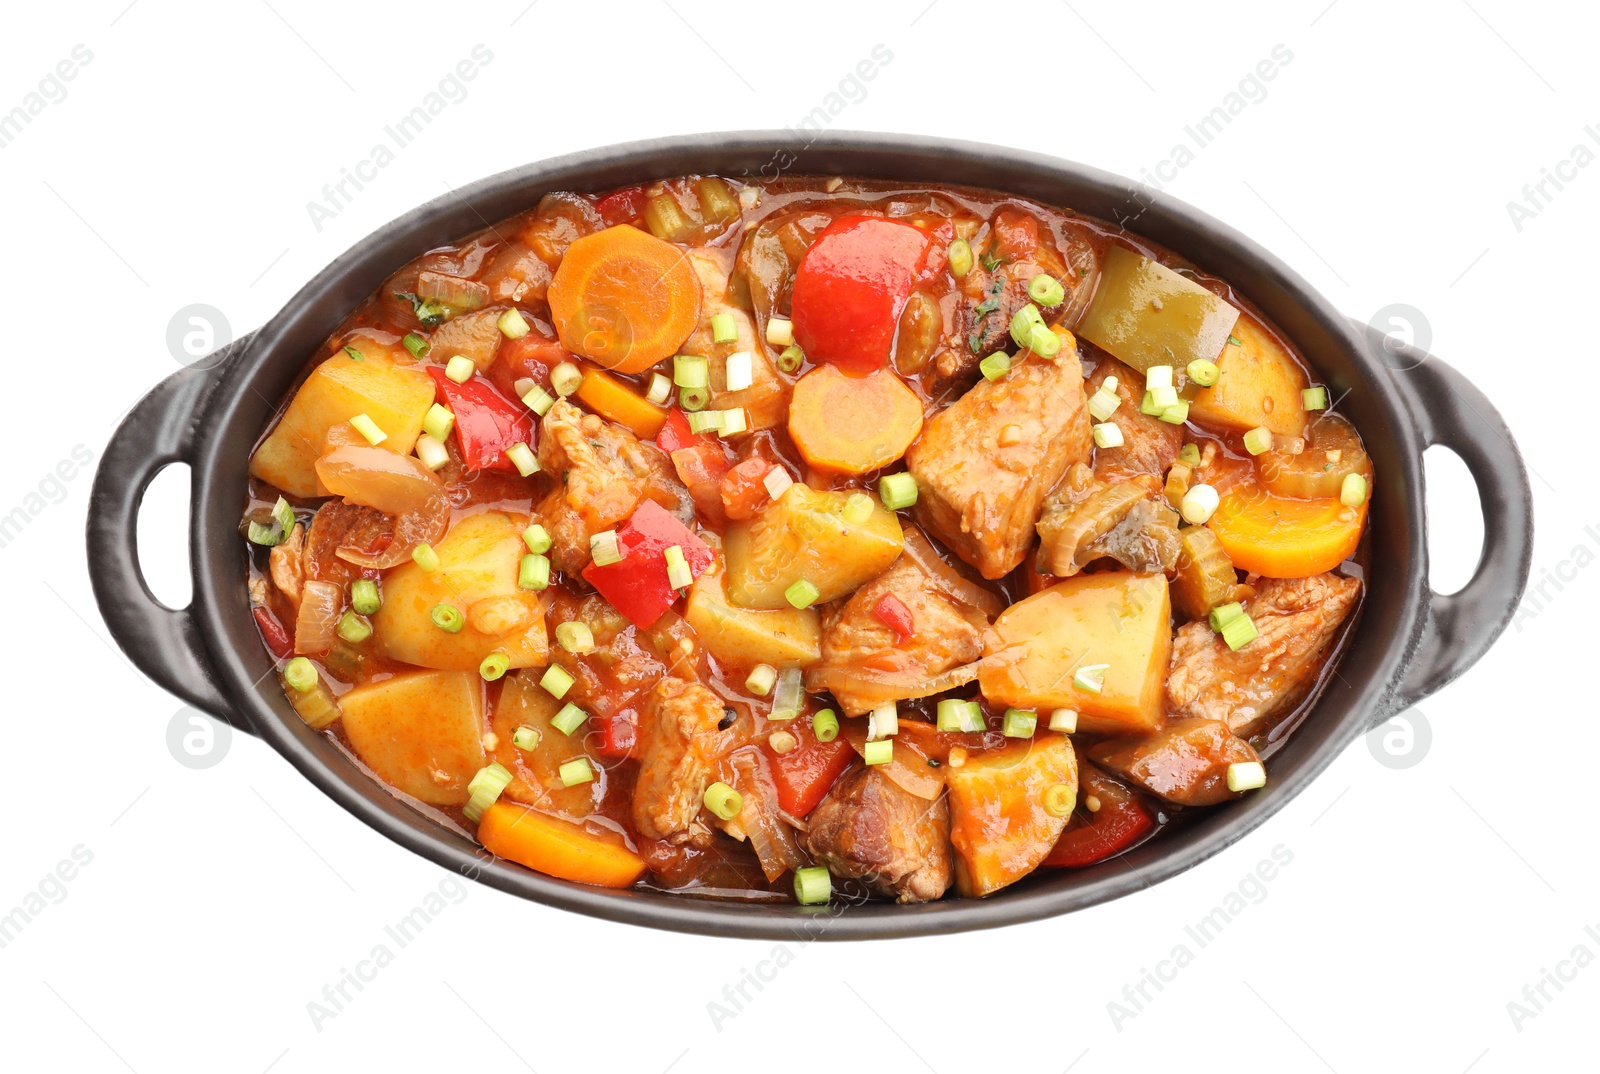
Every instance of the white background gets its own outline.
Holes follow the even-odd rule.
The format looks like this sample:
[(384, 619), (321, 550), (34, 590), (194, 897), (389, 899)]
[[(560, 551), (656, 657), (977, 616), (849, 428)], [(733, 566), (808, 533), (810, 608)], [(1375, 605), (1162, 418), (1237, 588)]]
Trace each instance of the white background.
[[(1600, 167), (1588, 167), (1518, 229), (1506, 208), (1600, 125), (1592, 11), (1576, 4), (1292, 0), (1243, 4), (985, 3), (535, 3), (333, 5), (302, 0), (110, 3), (12, 5), (0, 46), (0, 113), (16, 105), (80, 43), (94, 58), (0, 153), (0, 285), (11, 371), (0, 514), (22, 506), (32, 521), (0, 551), (9, 585), (0, 915), (27, 898), (76, 846), (93, 857), (0, 952), (0, 1061), (12, 1069), (249, 1071), (429, 1069), (656, 1071), (816, 1070), (819, 1063), (885, 1071), (1128, 1071), (1181, 1061), (1194, 1070), (1474, 1072), (1590, 1069), (1600, 969), (1585, 965), (1529, 1019), (1506, 1006), (1581, 945), (1600, 956), (1600, 898), (1589, 818), (1597, 747), (1592, 646), (1600, 525), (1596, 486), (1592, 245), (1600, 222)], [(238, 335), (270, 317), (313, 273), (380, 224), (451, 186), (553, 154), (653, 135), (794, 125), (879, 43), (893, 58), (831, 125), (965, 138), (1042, 151), (1138, 177), (1280, 43), (1294, 58), (1168, 189), (1270, 247), (1354, 317), (1405, 303), (1424, 342), (1483, 386), (1518, 434), (1534, 482), (1539, 530), (1533, 578), (1562, 576), (1468, 675), (1421, 706), (1432, 740), (1387, 766), (1360, 740), (1307, 791), (1241, 844), (1154, 890), (1066, 918), (993, 932), (909, 941), (803, 947), (669, 935), (590, 921), (471, 886), (334, 1018), (315, 1024), (306, 1005), (386, 938), (383, 929), (453, 877), (379, 837), (334, 805), (259, 741), (238, 734), (214, 768), (180, 766), (166, 740), (179, 703), (130, 668), (109, 642), (85, 578), (82, 531), (90, 474), (46, 480), (80, 443), (99, 460), (115, 420), (177, 364), (165, 344), (169, 319), (192, 302), (218, 307)], [(454, 104), (319, 233), (305, 209), (479, 43), (494, 57)], [(1471, 574), (1481, 533), (1475, 494), (1458, 462), (1429, 458), (1434, 583), (1449, 590)], [(170, 471), (146, 509), (145, 565), (159, 592), (184, 602), (183, 475)], [(1280, 845), (1293, 859), (1217, 940), (1201, 950), (1185, 934)], [(1108, 1005), (1185, 942), (1195, 955), (1133, 1018), (1114, 1019)], [(758, 967), (773, 978), (733, 1018), (715, 1019), (708, 1005)]]

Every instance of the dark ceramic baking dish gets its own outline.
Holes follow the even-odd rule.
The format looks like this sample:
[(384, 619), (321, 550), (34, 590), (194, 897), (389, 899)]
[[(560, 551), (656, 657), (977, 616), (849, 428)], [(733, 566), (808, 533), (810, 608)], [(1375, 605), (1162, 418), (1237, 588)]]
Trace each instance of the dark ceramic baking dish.
[[(278, 315), (201, 368), (187, 368), (155, 387), (122, 422), (95, 478), (88, 522), (88, 548), (100, 611), (127, 655), (156, 682), (192, 704), (269, 743), (334, 800), (388, 838), (442, 865), (527, 899), (615, 921), (713, 935), (779, 938), (881, 939), (997, 926), (1080, 910), (1162, 881), (1221, 851), (1274, 815), (1361, 733), (1443, 686), (1475, 662), (1505, 627), (1526, 581), (1532, 541), (1531, 490), (1513, 437), (1483, 393), (1441, 361), (1401, 347), (1345, 317), (1279, 260), (1227, 226), (1169, 197), (1108, 173), (1041, 155), (941, 139), (873, 134), (827, 134), (804, 144), (779, 131), (701, 135), (632, 143), (562, 157), (501, 173), (421, 206), (361, 241), (309, 283)], [(1270, 763), (1266, 789), (1209, 811), (1114, 860), (1079, 871), (1045, 870), (985, 900), (953, 899), (915, 906), (874, 903), (822, 909), (716, 901), (637, 890), (615, 891), (576, 885), (485, 856), (472, 840), (399, 799), (357, 767), (327, 736), (309, 730), (284, 699), (253, 621), (246, 591), (246, 553), (238, 532), (249, 451), (306, 362), (348, 311), (410, 259), (535, 204), (547, 190), (593, 191), (690, 172), (771, 178), (781, 171), (927, 181), (998, 189), (1122, 224), (1234, 284), (1293, 340), (1363, 436), (1378, 473), (1369, 518), (1368, 586), (1362, 615), (1332, 681)], [(1487, 511), (1482, 557), (1468, 586), (1448, 597), (1429, 589), (1422, 452), (1439, 443), (1464, 458)], [(191, 467), (193, 602), (187, 609), (171, 610), (155, 601), (140, 573), (135, 540), (137, 509), (153, 475), (174, 462)]]

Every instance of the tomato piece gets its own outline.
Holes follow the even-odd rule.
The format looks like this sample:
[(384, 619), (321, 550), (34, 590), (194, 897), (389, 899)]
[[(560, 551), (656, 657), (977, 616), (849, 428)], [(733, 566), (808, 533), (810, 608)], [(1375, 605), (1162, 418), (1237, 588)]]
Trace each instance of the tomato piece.
[(696, 434), (691, 431), (685, 413), (676, 405), (669, 409), (665, 422), (657, 434), (655, 442), (660, 449), (670, 455), (681, 449), (701, 445), (714, 445), (717, 441), (708, 434)]
[(877, 619), (896, 633), (898, 645), (902, 645), (915, 634), (914, 620), (910, 609), (897, 597), (891, 593), (887, 593), (874, 605), (873, 614)]
[(645, 500), (617, 532), (619, 548), (623, 557), (620, 562), (599, 566), (592, 563), (583, 569), (582, 576), (619, 612), (641, 629), (649, 628), (681, 596), (668, 579), (664, 550), (673, 545), (681, 547), (692, 577), (697, 577), (712, 563), (713, 553), (700, 538), (653, 500)]
[[(562, 362), (576, 362), (575, 357), (556, 340), (541, 336), (536, 325), (535, 330), (515, 340), (509, 339), (503, 340), (495, 360), (486, 373), (490, 380), (506, 394), (513, 395), (516, 380), (528, 378), (547, 384), (551, 369)], [(440, 360), (448, 360), (449, 355), (443, 355)]]
[(671, 452), (671, 458), (676, 472), (689, 492), (698, 513), (703, 517), (718, 522), (725, 521), (722, 494), (722, 481), (729, 468), (727, 457), (721, 447), (715, 444), (697, 444)]
[(449, 379), (442, 368), (429, 367), (428, 371), (435, 381), (439, 392), (455, 416), (454, 430), (460, 446), (463, 465), (469, 470), (496, 470), (516, 473), (516, 467), (505, 454), (505, 449), (520, 442), (536, 447), (532, 412), (520, 402), (508, 399), (489, 381), (476, 376), (461, 385)]
[(856, 754), (843, 734), (826, 744), (817, 740), (807, 718), (793, 720), (788, 727), (799, 743), (793, 751), (779, 755), (766, 741), (761, 744), (766, 754), (780, 806), (786, 813), (797, 818), (806, 816), (821, 801)]
[(256, 606), (252, 612), (265, 642), (272, 653), (280, 659), (286, 659), (292, 656), (294, 651), (293, 639), (288, 631), (268, 609), (262, 606)]
[(722, 478), (720, 493), (725, 515), (732, 520), (749, 520), (761, 506), (770, 501), (771, 497), (764, 483), (765, 476), (773, 469), (772, 464), (764, 459), (758, 457), (747, 459), (732, 467)]
[(633, 222), (641, 216), (646, 200), (643, 186), (634, 186), (618, 190), (600, 199), (596, 204), (596, 208), (608, 226)]
[[(1134, 792), (1088, 763), (1080, 763), (1080, 790), (1078, 806), (1044, 864), (1061, 867), (1081, 867), (1096, 863), (1126, 850), (1145, 836), (1155, 824), (1155, 817)], [(1099, 799), (1100, 808), (1091, 814), (1084, 804), (1091, 795)]]
[(795, 340), (812, 362), (833, 364), (858, 376), (872, 373), (887, 362), (914, 279), (922, 271), (933, 241), (925, 231), (909, 224), (876, 217), (849, 215), (840, 217), (820, 233), (801, 260), (794, 279), (791, 312)]

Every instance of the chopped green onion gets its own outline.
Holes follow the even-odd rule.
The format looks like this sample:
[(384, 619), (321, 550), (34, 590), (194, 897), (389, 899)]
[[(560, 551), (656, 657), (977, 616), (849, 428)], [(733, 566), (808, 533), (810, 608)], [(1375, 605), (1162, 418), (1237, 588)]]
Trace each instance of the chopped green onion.
[(805, 695), (802, 671), (797, 667), (789, 667), (783, 669), (779, 674), (768, 719), (778, 721), (791, 720), (798, 716), (804, 704)]
[(523, 402), (536, 414), (541, 417), (545, 416), (553, 406), (556, 400), (539, 384), (533, 383), (521, 397)]
[(652, 374), (650, 385), (645, 397), (647, 402), (657, 406), (666, 405), (672, 390), (672, 384), (670, 378), (658, 372)]
[(958, 732), (964, 730), (967, 720), (967, 707), (965, 701), (947, 698), (938, 702), (936, 709), (936, 730), (943, 732)]
[(1153, 365), (1146, 370), (1146, 389), (1153, 391), (1158, 388), (1170, 388), (1174, 386), (1173, 367), (1169, 365)]
[(1058, 818), (1071, 816), (1076, 804), (1076, 788), (1068, 784), (1052, 784), (1044, 793), (1043, 804), (1047, 812)]
[(530, 525), (523, 531), (522, 538), (529, 552), (537, 554), (542, 554), (548, 552), (553, 543), (551, 536), (541, 524), (535, 523)]
[(1109, 391), (1103, 385), (1090, 396), (1088, 403), (1088, 409), (1092, 418), (1097, 422), (1104, 422), (1110, 418), (1120, 406), (1121, 398), (1114, 389)]
[(663, 554), (666, 564), (669, 584), (673, 589), (680, 590), (689, 588), (693, 583), (693, 575), (680, 545), (672, 545), (665, 549)]
[(706, 388), (709, 383), (708, 361), (705, 357), (691, 355), (679, 355), (674, 358), (674, 369), (673, 380), (675, 385), (681, 388)]
[(899, 727), (897, 705), (891, 700), (876, 707), (869, 712), (867, 736), (869, 740), (888, 738), (898, 734)]
[(882, 476), (878, 483), (879, 499), (888, 510), (896, 511), (913, 506), (918, 500), (918, 487), (915, 479), (908, 471)]
[(753, 382), (753, 357), (750, 351), (739, 351), (728, 355), (725, 361), (725, 370), (726, 390), (731, 392), (744, 390), (750, 388)]
[(346, 610), (342, 615), (337, 625), (336, 631), (339, 637), (352, 644), (358, 644), (369, 638), (373, 631), (369, 622), (353, 610)]
[(1121, 429), (1116, 423), (1110, 422), (1092, 424), (1091, 430), (1093, 441), (1098, 448), (1106, 449), (1120, 447), (1125, 443)]
[(965, 702), (966, 718), (963, 730), (975, 733), (985, 732), (987, 726), (986, 718), (980, 702), (974, 699)]
[(303, 693), (311, 690), (319, 684), (319, 676), (315, 666), (307, 657), (297, 656), (289, 660), (283, 671), (283, 678), (288, 685), (297, 691)]
[(378, 426), (374, 420), (364, 413), (351, 417), (350, 423), (363, 438), (371, 445), (375, 446), (387, 439), (387, 434)]
[(873, 512), (873, 503), (871, 497), (864, 493), (856, 492), (847, 497), (842, 509), (842, 515), (847, 523), (857, 526), (865, 524), (870, 518)]
[(1209, 624), (1214, 631), (1220, 632), (1227, 623), (1239, 618), (1244, 614), (1242, 605), (1239, 601), (1220, 605), (1210, 611), (1208, 618)]
[(540, 732), (534, 727), (527, 725), (521, 725), (513, 732), (512, 743), (518, 749), (524, 751), (531, 751), (537, 748), (541, 739)]
[(566, 703), (556, 715), (550, 721), (552, 727), (569, 737), (587, 720), (588, 716), (585, 710), (571, 703)]
[(462, 630), (465, 620), (463, 613), (453, 605), (446, 603), (441, 603), (434, 606), (430, 611), (429, 615), (432, 622), (440, 629), (450, 633), (458, 633)]
[(470, 780), (468, 786), (469, 798), (463, 810), (468, 820), (475, 822), (480, 820), (485, 810), (496, 801), (512, 779), (510, 771), (496, 761), (480, 769)]
[(709, 432), (716, 433), (721, 431), (724, 423), (725, 412), (718, 410), (706, 411), (702, 410), (688, 414), (687, 420), (691, 433), (698, 435)]
[(1264, 765), (1258, 761), (1234, 762), (1228, 766), (1226, 777), (1228, 789), (1233, 793), (1262, 788), (1266, 782), (1266, 775)]
[(1179, 400), (1176, 389), (1168, 385), (1149, 389), (1149, 393), (1152, 407), (1163, 411), (1178, 404)]
[(566, 398), (576, 392), (582, 384), (584, 377), (582, 370), (572, 362), (561, 362), (554, 367), (551, 373), (551, 385), (559, 397)]
[(497, 320), (497, 326), (503, 335), (510, 339), (518, 339), (528, 334), (530, 327), (520, 311), (514, 307), (506, 310)]
[(793, 752), (800, 744), (794, 734), (786, 730), (778, 730), (769, 735), (767, 741), (773, 751), (781, 756)]
[(1041, 306), (1047, 308), (1055, 307), (1063, 301), (1065, 296), (1064, 288), (1059, 281), (1047, 274), (1041, 273), (1032, 277), (1028, 282), (1027, 289), (1030, 298)]
[(522, 556), (519, 562), (518, 586), (524, 590), (541, 591), (547, 588), (550, 582), (551, 564), (547, 556), (536, 553), (529, 553)]
[(605, 530), (590, 537), (590, 554), (594, 566), (605, 566), (621, 562), (623, 558), (617, 533), (613, 530)]
[(378, 588), (375, 582), (369, 579), (357, 579), (351, 583), (351, 605), (356, 612), (363, 615), (371, 615), (376, 613), (381, 606), (381, 600)]
[(1328, 405), (1327, 390), (1323, 385), (1304, 389), (1301, 392), (1304, 411), (1321, 411), (1327, 409)]
[(526, 443), (516, 443), (505, 449), (505, 454), (515, 467), (521, 476), (528, 477), (540, 471), (540, 464), (530, 448)]
[(362, 352), (354, 346), (346, 345), (342, 349), (353, 361), (360, 362), (364, 361), (364, 356)]
[(737, 341), (738, 337), (737, 323), (731, 313), (718, 313), (712, 315), (710, 320), (713, 336), (713, 341), (720, 344)]
[(1033, 738), (1037, 724), (1037, 714), (1032, 711), (1009, 708), (1005, 710), (1001, 729), (1004, 736), (1010, 738)]
[(1075, 688), (1097, 695), (1101, 693), (1103, 686), (1105, 674), (1109, 669), (1110, 664), (1082, 665), (1074, 674), (1073, 684)]
[(1011, 358), (1003, 351), (996, 351), (980, 361), (979, 366), (981, 372), (987, 380), (994, 381), (1004, 376), (1011, 369)]
[(1195, 359), (1187, 365), (1186, 372), (1190, 380), (1202, 387), (1210, 387), (1216, 384), (1220, 374), (1220, 370), (1216, 363), (1205, 359)]
[(777, 682), (778, 674), (777, 669), (770, 665), (764, 663), (755, 665), (749, 672), (745, 681), (746, 689), (757, 696), (767, 696)]
[(1195, 466), (1199, 464), (1201, 460), (1201, 454), (1198, 445), (1191, 443), (1185, 443), (1181, 449), (1178, 456), (1179, 461), (1191, 466)]
[(1185, 492), (1180, 502), (1180, 512), (1184, 520), (1193, 525), (1205, 525), (1216, 511), (1220, 501), (1219, 494), (1213, 486), (1203, 483), (1194, 485)]
[(440, 404), (434, 402), (429, 408), (425, 415), (423, 422), (423, 431), (428, 435), (441, 442), (447, 440), (454, 426), (455, 418), (453, 412)]
[(1345, 476), (1341, 484), (1340, 495), (1340, 501), (1344, 506), (1353, 508), (1361, 506), (1366, 501), (1368, 492), (1366, 479), (1362, 474), (1350, 473)]
[(948, 257), (950, 270), (953, 277), (961, 279), (972, 269), (974, 261), (973, 253), (970, 245), (966, 239), (957, 238), (950, 243), (948, 249)]
[(1070, 734), (1077, 732), (1078, 714), (1076, 710), (1065, 708), (1058, 708), (1051, 712), (1048, 724), (1049, 730)]
[(440, 561), (436, 551), (426, 542), (421, 542), (412, 550), (412, 559), (424, 573), (431, 573), (439, 567)]
[[(763, 477), (763, 484), (772, 500), (778, 499), (795, 483), (786, 469), (780, 466), (775, 466)], [(846, 511), (848, 512), (850, 502), (847, 498)], [(846, 519), (850, 517), (847, 512)]]
[(718, 435), (725, 437), (741, 434), (748, 430), (745, 408), (734, 408), (722, 411), (722, 426)]
[(1237, 651), (1259, 636), (1258, 631), (1248, 614), (1242, 613), (1236, 617), (1224, 623), (1221, 629), (1221, 635), (1231, 651)]
[(703, 410), (708, 404), (710, 400), (709, 388), (703, 387), (679, 389), (679, 404), (681, 409), (690, 414)]
[(555, 698), (561, 701), (575, 682), (574, 677), (558, 664), (551, 664), (540, 679), (539, 685)]
[(594, 773), (587, 757), (580, 757), (564, 763), (558, 768), (558, 777), (566, 788), (593, 781)]
[(1181, 425), (1187, 422), (1190, 406), (1188, 401), (1180, 401), (1165, 408), (1159, 416), (1160, 420), (1170, 424)]
[(499, 679), (509, 670), (510, 660), (509, 655), (502, 651), (495, 651), (486, 655), (480, 663), (478, 670), (481, 678), (486, 681), (494, 681)]
[(449, 452), (444, 443), (423, 432), (418, 437), (415, 444), (416, 457), (431, 471), (437, 471), (449, 462)]
[(824, 709), (812, 715), (812, 727), (814, 735), (819, 742), (829, 742), (835, 739), (839, 731), (839, 724), (837, 715), (830, 709)]
[(794, 873), (794, 888), (796, 901), (803, 905), (816, 905), (828, 902), (831, 897), (831, 876), (826, 866), (810, 866), (796, 869)]
[(1150, 390), (1146, 390), (1142, 397), (1139, 408), (1141, 413), (1151, 416), (1158, 417), (1164, 408), (1156, 405), (1153, 398), (1153, 394)]
[(595, 649), (595, 639), (591, 628), (582, 622), (570, 621), (559, 624), (555, 629), (555, 637), (561, 648), (574, 655), (586, 655)]
[(766, 342), (775, 347), (787, 347), (792, 345), (793, 341), (792, 321), (790, 319), (773, 317), (768, 320), (765, 334)]
[(781, 352), (778, 359), (778, 368), (785, 373), (793, 373), (799, 370), (804, 361), (804, 353), (798, 346), (790, 345)]
[(1271, 449), (1273, 445), (1273, 433), (1263, 425), (1250, 430), (1244, 434), (1243, 441), (1245, 449), (1252, 455), (1259, 455)]
[(820, 592), (816, 586), (808, 580), (802, 578), (791, 584), (785, 591), (785, 596), (790, 605), (797, 609), (802, 610), (811, 606), (820, 597)]
[(418, 333), (413, 332), (407, 334), (402, 341), (407, 350), (416, 358), (420, 359), (426, 357), (430, 348), (428, 340)]
[(272, 524), (265, 524), (252, 521), (247, 528), (247, 538), (253, 543), (267, 547), (275, 546), (285, 540), (294, 527), (295, 521), (294, 510), (280, 494), (271, 510)]
[(1014, 313), (1010, 323), (1009, 330), (1011, 337), (1019, 347), (1030, 347), (1031, 333), (1035, 327), (1044, 327), (1044, 322), (1038, 307), (1029, 304), (1021, 307)]
[(1040, 357), (1049, 358), (1057, 354), (1061, 348), (1061, 337), (1044, 325), (1036, 325), (1031, 329), (1028, 339), (1027, 348)]
[(893, 739), (885, 739), (868, 741), (863, 744), (862, 757), (865, 763), (870, 766), (888, 764), (893, 760)]
[(1230, 346), (1243, 347), (1242, 341), (1235, 336), (1231, 334), (1228, 337), (1228, 342)]
[(718, 781), (707, 787), (703, 795), (703, 802), (706, 808), (719, 818), (725, 821), (731, 820), (742, 812), (743, 804), (742, 795), (724, 782)]
[(456, 383), (463, 384), (472, 378), (476, 370), (476, 365), (473, 360), (460, 354), (450, 357), (446, 365), (445, 374), (447, 378)]

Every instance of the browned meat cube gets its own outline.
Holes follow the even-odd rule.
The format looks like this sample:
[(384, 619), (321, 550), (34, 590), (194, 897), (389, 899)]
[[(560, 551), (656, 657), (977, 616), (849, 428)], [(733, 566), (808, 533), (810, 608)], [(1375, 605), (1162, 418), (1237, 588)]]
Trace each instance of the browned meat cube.
[[(846, 714), (859, 715), (888, 700), (927, 696), (927, 684), (939, 674), (976, 660), (982, 653), (982, 630), (988, 623), (980, 610), (959, 606), (908, 557), (902, 556), (884, 574), (861, 588), (825, 618), (821, 649), (823, 662), (809, 673), (808, 680), (818, 690), (830, 690)], [(912, 634), (903, 640), (875, 611), (886, 596), (898, 602), (911, 614)], [(854, 672), (877, 681), (872, 686), (851, 684)]]
[(706, 687), (669, 676), (660, 680), (646, 701), (639, 729), (639, 772), (632, 802), (633, 821), (640, 835), (677, 844), (710, 845), (713, 833), (702, 817), (703, 794), (714, 780), (717, 757), (723, 745), (717, 727), (725, 712), (721, 700)]
[(1111, 484), (1097, 480), (1087, 466), (1075, 463), (1058, 489), (1047, 499), (1037, 528), (1042, 541), (1038, 559), (1039, 571), (1068, 578), (1098, 559), (1109, 558), (1136, 572), (1169, 573), (1175, 568), (1181, 547), (1177, 526), (1178, 516), (1165, 499), (1154, 479), (1145, 475)]
[(1117, 425), (1123, 436), (1123, 445), (1115, 448), (1096, 448), (1094, 462), (1095, 477), (1113, 483), (1138, 475), (1147, 474), (1162, 478), (1175, 460), (1183, 444), (1185, 426), (1165, 422), (1154, 416), (1142, 413), (1139, 408), (1145, 392), (1145, 375), (1102, 353), (1093, 372), (1086, 380), (1085, 395), (1092, 395), (1110, 375), (1117, 377), (1116, 393), (1122, 402), (1108, 420)]
[(1342, 621), (1354, 607), (1362, 585), (1359, 581), (1329, 573), (1302, 579), (1259, 579), (1254, 597), (1244, 605), (1260, 636), (1233, 652), (1203, 619), (1182, 626), (1175, 637), (1166, 689), (1169, 708), (1178, 714), (1221, 721), (1239, 736), (1253, 734), (1267, 719), (1301, 697), (1314, 680), (1322, 657)]
[(1259, 756), (1247, 742), (1233, 735), (1221, 721), (1191, 718), (1177, 720), (1146, 736), (1111, 740), (1089, 748), (1090, 759), (1168, 801), (1185, 806), (1209, 806), (1238, 796), (1227, 787), (1227, 771), (1230, 764), (1259, 761)]
[(895, 897), (902, 903), (931, 901), (940, 898), (951, 885), (952, 869), (948, 808), (943, 794), (930, 801), (903, 790), (876, 767), (858, 766), (841, 777), (808, 817), (808, 832), (803, 839), (809, 852), (836, 876), (863, 880), (876, 894)]
[(562, 572), (575, 574), (589, 562), (589, 537), (624, 523), (646, 496), (656, 501), (687, 523), (694, 515), (687, 491), (678, 479), (669, 458), (652, 443), (641, 442), (632, 432), (561, 400), (555, 403), (540, 423), (538, 456), (542, 471), (558, 482), (534, 511), (552, 537), (551, 559)]
[(920, 438), (906, 454), (907, 465), (918, 484), (917, 518), (931, 531), (988, 579), (1001, 578), (1021, 563), (1032, 540), (1043, 501), (1073, 463), (1088, 459), (1090, 440), (1081, 366), (1070, 333), (1053, 360), (1030, 354), (997, 381), (984, 380), (926, 422)]

